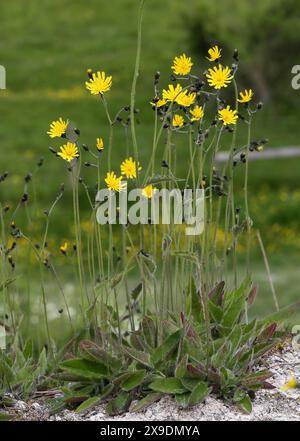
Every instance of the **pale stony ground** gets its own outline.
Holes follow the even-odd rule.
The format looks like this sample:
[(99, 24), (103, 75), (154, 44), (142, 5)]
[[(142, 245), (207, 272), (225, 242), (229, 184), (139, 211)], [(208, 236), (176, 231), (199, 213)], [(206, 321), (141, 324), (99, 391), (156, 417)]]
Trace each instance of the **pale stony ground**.
[(65, 410), (56, 415), (49, 416), (49, 409), (40, 402), (25, 403), (21, 401), (17, 402), (14, 410), (16, 419), (29, 420), (43, 420), (60, 421), (64, 420), (73, 421), (77, 420), (94, 421), (111, 421), (115, 420), (122, 421), (186, 421), (251, 420), (263, 420), (267, 421), (276, 420), (291, 421), (296, 420), (300, 420), (300, 389), (283, 392), (279, 389), (293, 372), (300, 378), (300, 350), (289, 347), (280, 352), (276, 353), (269, 357), (266, 363), (267, 367), (273, 372), (274, 376), (269, 380), (276, 388), (272, 390), (266, 390), (258, 392), (253, 403), (253, 410), (252, 414), (248, 415), (242, 413), (233, 406), (225, 405), (222, 401), (212, 397), (207, 398), (206, 402), (189, 410), (180, 409), (172, 398), (164, 398), (159, 402), (152, 405), (143, 412), (135, 413), (127, 413), (123, 415), (115, 417), (109, 417), (105, 412), (105, 405), (100, 405), (88, 411), (84, 414), (79, 415), (71, 411)]

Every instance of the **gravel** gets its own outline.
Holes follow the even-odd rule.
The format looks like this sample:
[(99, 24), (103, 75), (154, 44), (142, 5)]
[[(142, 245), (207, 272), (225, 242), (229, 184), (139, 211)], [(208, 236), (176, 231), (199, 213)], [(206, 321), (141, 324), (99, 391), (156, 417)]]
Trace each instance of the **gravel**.
[(13, 409), (13, 415), (16, 420), (69, 421), (83, 420), (88, 421), (111, 421), (115, 420), (122, 421), (218, 421), (222, 420), (233, 421), (261, 420), (266, 421), (287, 421), (300, 420), (300, 389), (289, 390), (284, 392), (279, 389), (293, 373), (300, 378), (300, 354), (299, 349), (290, 346), (275, 354), (271, 355), (266, 361), (264, 368), (268, 367), (274, 376), (268, 381), (274, 385), (275, 389), (258, 391), (254, 400), (252, 413), (248, 415), (212, 396), (208, 397), (204, 403), (188, 410), (180, 409), (173, 399), (166, 397), (141, 412), (135, 413), (128, 413), (115, 417), (110, 417), (106, 414), (104, 405), (100, 405), (79, 415), (69, 410), (65, 410), (55, 415), (50, 416), (49, 409), (42, 400), (26, 403), (22, 401), (17, 401)]

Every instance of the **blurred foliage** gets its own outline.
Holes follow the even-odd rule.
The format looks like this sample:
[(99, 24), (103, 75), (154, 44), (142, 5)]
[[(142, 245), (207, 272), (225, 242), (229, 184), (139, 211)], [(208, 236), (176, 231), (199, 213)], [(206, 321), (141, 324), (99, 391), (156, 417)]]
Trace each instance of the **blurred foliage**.
[(300, 12), (298, 0), (254, 0), (250, 2), (242, 0), (224, 0), (220, 2), (213, 2), (209, 0), (194, 0), (187, 14), (189, 24), (191, 44), (195, 52), (203, 57), (207, 52), (207, 48), (215, 44), (219, 44), (225, 53), (231, 51), (237, 46), (243, 62), (241, 70), (241, 75), (245, 86), (252, 86), (257, 92), (257, 96), (265, 101), (271, 98), (284, 104), (295, 102), (297, 95), (290, 86), (291, 76), (291, 68), (300, 60), (300, 36), (298, 31), (300, 24)]

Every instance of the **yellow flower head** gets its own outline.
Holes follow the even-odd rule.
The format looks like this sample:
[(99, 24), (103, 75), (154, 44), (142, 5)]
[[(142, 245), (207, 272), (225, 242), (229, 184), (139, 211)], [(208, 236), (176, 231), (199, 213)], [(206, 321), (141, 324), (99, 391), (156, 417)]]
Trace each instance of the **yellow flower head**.
[(47, 133), (51, 138), (60, 137), (66, 133), (66, 130), (68, 125), (68, 121), (64, 121), (60, 116), (59, 120), (54, 121), (50, 124), (50, 128), (48, 132)]
[(66, 255), (68, 247), (68, 243), (66, 242), (64, 242), (64, 244), (60, 246), (60, 250), (62, 253), (62, 254)]
[(300, 384), (297, 380), (294, 375), (292, 376), (291, 376), (289, 380), (281, 387), (281, 390), (284, 391), (291, 389), (300, 388)]
[(151, 105), (155, 107), (159, 108), (165, 105), (168, 102), (164, 99), (160, 98), (157, 102), (150, 102)]
[[(136, 161), (134, 161), (132, 157), (129, 157), (122, 162), (120, 167), (122, 175), (126, 176), (126, 178), (131, 179), (136, 178), (137, 174), (137, 170)], [(139, 166), (138, 171), (142, 170), (142, 168), (143, 167)]]
[(252, 89), (247, 90), (246, 88), (244, 91), (245, 92), (240, 92), (240, 99), (237, 100), (241, 103), (247, 103), (252, 100), (253, 96), (253, 92)]
[(191, 93), (187, 94), (186, 91), (179, 95), (179, 96), (177, 100), (176, 100), (179, 105), (186, 107), (190, 107), (194, 102), (196, 98), (196, 93)]
[(227, 66), (224, 69), (223, 66), (219, 64), (219, 67), (215, 66), (212, 68), (208, 69), (208, 73), (206, 75), (209, 85), (215, 88), (216, 89), (220, 89), (223, 87), (227, 87), (230, 83), (233, 78), (231, 69)]
[(124, 188), (124, 183), (120, 182), (122, 181), (122, 176), (118, 177), (116, 175), (114, 172), (107, 172), (106, 179), (105, 177), (105, 182), (109, 190), (119, 192)]
[(76, 158), (77, 157), (79, 157), (78, 148), (77, 148), (75, 143), (67, 142), (67, 143), (60, 147), (60, 151), (56, 153), (59, 156), (63, 159), (69, 162)]
[(219, 120), (221, 120), (222, 121), (224, 125), (235, 124), (238, 118), (237, 111), (235, 110), (230, 109), (230, 108), (229, 104), (227, 107), (223, 109), (218, 111), (219, 115)]
[(215, 61), (221, 58), (221, 51), (222, 51), (218, 46), (214, 46), (208, 50), (208, 53), (209, 57), (205, 57), (210, 61)]
[(173, 118), (172, 123), (173, 127), (177, 127), (179, 128), (183, 126), (184, 124), (184, 119), (181, 115), (175, 114)]
[(197, 121), (201, 119), (204, 115), (204, 112), (202, 106), (200, 106), (196, 105), (193, 109), (190, 110), (190, 112), (192, 116), (191, 121)]
[(89, 78), (91, 79), (84, 84), (86, 84), (86, 88), (89, 90), (92, 95), (104, 94), (105, 92), (109, 91), (112, 85), (112, 76), (106, 76), (105, 72), (98, 72), (96, 73), (92, 73), (92, 78)]
[(96, 147), (98, 151), (102, 151), (104, 148), (104, 143), (102, 138), (97, 138), (96, 143)]
[(172, 69), (176, 75), (185, 75), (189, 74), (193, 65), (193, 64), (190, 57), (188, 57), (184, 54), (180, 55), (182, 56), (176, 57), (174, 58), (173, 63)]
[(167, 101), (174, 101), (178, 102), (179, 96), (181, 95), (182, 87), (180, 84), (177, 84), (175, 88), (174, 85), (169, 85), (168, 88), (163, 90), (163, 99)]
[(154, 194), (157, 189), (151, 184), (147, 186), (142, 190), (142, 195), (149, 199), (151, 199), (152, 198)]

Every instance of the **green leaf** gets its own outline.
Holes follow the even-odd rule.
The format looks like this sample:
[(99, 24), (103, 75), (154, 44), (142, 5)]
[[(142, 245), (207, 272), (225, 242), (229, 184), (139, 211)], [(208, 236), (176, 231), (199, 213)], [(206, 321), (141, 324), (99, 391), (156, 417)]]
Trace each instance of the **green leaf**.
[(153, 353), (151, 357), (152, 362), (155, 364), (159, 363), (162, 360), (168, 357), (168, 356), (174, 349), (178, 347), (182, 334), (182, 330), (180, 329), (179, 329), (169, 336)]
[(102, 349), (95, 343), (89, 340), (82, 340), (79, 345), (81, 356), (85, 359), (92, 361), (103, 364), (108, 368), (113, 369), (111, 370), (116, 370), (120, 369), (121, 365), (121, 361), (111, 355), (106, 351)]
[(0, 412), (0, 421), (9, 421), (13, 419), (13, 415), (8, 414), (10, 413)]
[(175, 377), (178, 378), (182, 378), (186, 375), (187, 371), (188, 355), (187, 353), (181, 360), (176, 367), (175, 372)]
[(121, 392), (117, 397), (112, 400), (110, 400), (106, 407), (106, 409), (107, 413), (111, 416), (118, 415), (127, 411), (129, 408), (132, 399), (130, 394), (126, 392)]
[(211, 391), (211, 388), (208, 387), (207, 383), (203, 382), (199, 382), (195, 387), (191, 393), (190, 396), (188, 405), (191, 406), (193, 406), (203, 401)]
[(142, 383), (144, 379), (146, 374), (146, 370), (137, 370), (139, 371), (134, 372), (127, 377), (121, 384), (121, 388), (125, 391), (127, 391), (127, 392), (137, 387)]
[(244, 377), (241, 381), (241, 384), (247, 386), (255, 385), (256, 384), (268, 379), (269, 378), (273, 376), (273, 374), (269, 371), (265, 370), (263, 371), (251, 373), (245, 376)]
[(142, 285), (143, 287), (142, 283), (140, 283), (132, 290), (131, 295), (131, 296), (133, 300), (137, 300), (137, 299), (139, 296), (142, 290)]
[(168, 378), (163, 378), (150, 383), (149, 388), (157, 392), (160, 392), (168, 394), (180, 394), (186, 392), (186, 388), (184, 387), (179, 379), (172, 377)]
[(250, 413), (252, 412), (252, 405), (251, 400), (247, 394), (245, 397), (237, 402), (237, 405), (240, 409), (249, 414)]
[(123, 352), (131, 358), (148, 367), (153, 367), (151, 361), (150, 356), (151, 355), (145, 352), (139, 351), (135, 349), (127, 347), (123, 347)]
[(141, 410), (146, 408), (155, 402), (159, 400), (162, 396), (162, 394), (160, 393), (150, 393), (143, 398), (144, 399), (139, 400), (136, 404), (132, 406), (130, 410), (133, 412), (137, 412)]
[(237, 290), (225, 293), (224, 298), (224, 311), (222, 320), (221, 324), (225, 327), (231, 328), (235, 325), (244, 309), (246, 300), (247, 300), (249, 292), (251, 288), (251, 280), (249, 276), (246, 279)]
[(197, 378), (181, 378), (181, 382), (182, 384), (187, 390), (192, 392), (195, 387), (199, 382), (199, 379)]
[(189, 401), (191, 393), (189, 392), (185, 392), (187, 393), (177, 394), (175, 395), (176, 403), (177, 401), (178, 405), (184, 408), (187, 408), (189, 404)]
[(84, 401), (77, 407), (76, 412), (77, 413), (83, 412), (99, 403), (101, 401), (101, 397), (99, 400), (99, 397), (91, 397)]
[(157, 328), (155, 323), (152, 317), (148, 316), (145, 316), (142, 321), (141, 325), (141, 329), (148, 345), (153, 349), (156, 345), (156, 335), (157, 333), (156, 328)]
[(106, 376), (108, 372), (106, 367), (102, 364), (83, 359), (78, 358), (74, 359), (67, 360), (61, 363), (60, 366), (63, 370), (70, 374), (77, 375), (86, 378), (92, 378), (96, 379), (101, 378)]
[(44, 347), (39, 357), (38, 364), (37, 368), (35, 372), (35, 375), (45, 375), (45, 374), (47, 370), (47, 357), (46, 350)]

